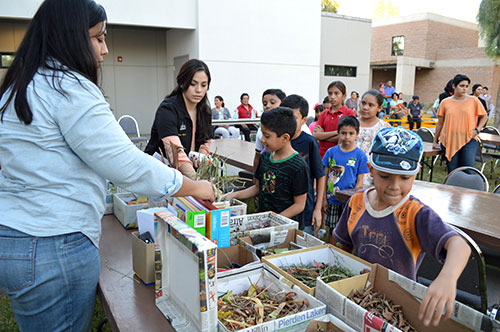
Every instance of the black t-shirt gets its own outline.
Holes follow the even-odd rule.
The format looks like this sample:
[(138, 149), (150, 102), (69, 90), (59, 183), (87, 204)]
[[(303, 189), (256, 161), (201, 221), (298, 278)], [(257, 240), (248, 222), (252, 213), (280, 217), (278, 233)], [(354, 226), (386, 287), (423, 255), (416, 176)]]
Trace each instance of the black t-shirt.
[[(309, 187), (308, 174), (308, 167), (298, 153), (296, 152), (286, 159), (275, 161), (271, 159), (272, 154), (266, 151), (260, 155), (259, 163), (256, 170), (255, 175), (259, 182), (259, 212), (272, 211), (280, 213), (289, 207), (294, 204), (294, 197), (302, 195), (308, 192)], [(291, 219), (302, 223), (302, 212)]]
[(325, 175), (324, 168), (320, 155), (318, 142), (314, 137), (302, 131), (301, 134), (290, 142), (294, 150), (296, 150), (303, 159), (309, 169), (308, 175), (309, 183), (309, 188), (306, 202), (306, 206), (304, 210), (304, 226), (310, 226), (315, 203), (314, 183), (314, 179), (319, 179)]
[(420, 116), (420, 111), (421, 111), (423, 107), (421, 103), (419, 101), (415, 106), (413, 102), (410, 102), (407, 106), (410, 112), (411, 117), (414, 118), (419, 118)]
[[(185, 105), (182, 94), (178, 94), (164, 99), (157, 109), (154, 122), (151, 131), (151, 136), (144, 152), (152, 155), (160, 149), (164, 155), (166, 155), (162, 139), (169, 136), (178, 136), (182, 144), (187, 155), (189, 154), (191, 148), (193, 124)], [(206, 133), (205, 128), (199, 128), (203, 125), (197, 121), (197, 125), (195, 141), (195, 151), (198, 151), (201, 145), (205, 143), (210, 138)]]

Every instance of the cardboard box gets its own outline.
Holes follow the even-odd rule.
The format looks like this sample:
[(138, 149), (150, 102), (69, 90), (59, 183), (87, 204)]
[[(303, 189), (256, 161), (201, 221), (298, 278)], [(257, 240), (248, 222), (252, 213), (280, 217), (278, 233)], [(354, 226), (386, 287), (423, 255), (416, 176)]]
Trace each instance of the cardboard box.
[(153, 243), (146, 243), (139, 238), (139, 232), (135, 230), (132, 234), (132, 250), (133, 270), (142, 281), (146, 284), (150, 284), (154, 283), (155, 279), (154, 274), (154, 251), (155, 247)]
[(217, 258), (216, 254), (217, 248), (215, 244), (168, 211), (154, 213), (156, 217), (155, 252), (155, 302), (160, 311), (169, 319), (174, 329), (179, 332), (201, 331), (206, 332), (217, 331), (217, 281), (216, 274)]
[(451, 319), (441, 321), (437, 327), (431, 326), (425, 327), (418, 317), (418, 309), (427, 289), (427, 287), (387, 269), (380, 265), (374, 264), (368, 277), (362, 276), (327, 284), (318, 279), (316, 297), (327, 304), (328, 312), (339, 318), (356, 330), (385, 331), (400, 331), (382, 319), (371, 314), (361, 307), (346, 298), (352, 290), (361, 290), (370, 285), (376, 291), (384, 295), (395, 303), (401, 305), (406, 319), (416, 329), (421, 332), (466, 331), (500, 331), (500, 323), (465, 305), (455, 302)]
[(343, 322), (338, 318), (330, 314), (326, 314), (328, 315), (323, 316), (311, 321), (305, 332), (320, 332), (318, 331), (325, 332), (356, 332), (356, 331)]
[(269, 250), (278, 249), (284, 249), (295, 250), (324, 245), (326, 243), (309, 234), (303, 232), (297, 229), (288, 229), (290, 230), (276, 231), (272, 231), (267, 234), (259, 234), (253, 237), (247, 236), (238, 239), (238, 243), (244, 246), (249, 250), (255, 253), (260, 258), (274, 254)]
[(239, 216), (246, 215), (247, 213), (247, 204), (237, 199), (232, 199), (230, 202), (230, 209), (231, 217), (235, 216)]
[[(293, 288), (280, 281), (280, 275), (270, 269), (266, 266), (259, 264), (248, 270), (244, 271), (233, 270), (218, 276), (218, 287), (219, 295), (222, 296), (228, 291), (232, 291), (235, 295), (241, 293), (249, 289), (250, 285), (250, 281), (273, 292), (277, 292), (282, 291), (286, 293), (293, 291), (297, 294), (296, 300), (301, 301), (305, 299), (309, 302), (308, 308), (294, 315), (290, 315), (263, 323), (249, 328), (237, 330), (241, 332), (260, 331), (304, 331), (309, 324), (311, 319), (322, 316), (326, 313), (326, 306), (315, 298), (297, 288)], [(227, 332), (229, 330), (219, 321), (219, 331)]]
[(216, 244), (218, 248), (224, 248), (230, 246), (230, 211), (229, 207), (224, 209), (212, 210), (207, 211), (206, 216), (206, 237)]
[(175, 210), (171, 207), (152, 207), (136, 211), (137, 217), (137, 223), (140, 235), (148, 231), (151, 235), (154, 242), (155, 240), (155, 231), (154, 227), (155, 221), (155, 213), (163, 211), (169, 211), (175, 215)]
[(371, 264), (355, 256), (333, 246), (328, 244), (322, 246), (304, 249), (268, 256), (262, 258), (263, 263), (268, 265), (272, 268), (277, 271), (292, 283), (296, 285), (309, 294), (315, 295), (315, 288), (310, 288), (282, 269), (284, 267), (292, 265), (305, 264), (314, 264), (314, 261), (321, 263), (326, 263), (330, 265), (339, 265), (352, 271), (353, 275), (359, 275), (362, 270), (367, 269), (371, 269)]
[[(261, 264), (260, 260), (255, 253), (252, 252), (242, 246), (239, 245), (235, 246), (231, 246), (223, 248), (218, 248), (217, 273), (224, 271), (236, 269), (240, 269), (241, 270), (252, 266), (256, 264)], [(234, 266), (236, 264), (239, 266)]]
[(117, 193), (113, 195), (113, 208), (114, 214), (124, 227), (128, 229), (137, 227), (137, 218), (136, 211), (142, 209), (148, 208), (148, 203), (140, 204), (135, 204), (131, 205), (127, 204), (127, 201), (133, 200), (137, 197), (131, 193)]
[(206, 212), (205, 210), (193, 205), (184, 197), (174, 197), (172, 205), (177, 212), (177, 217), (193, 228), (197, 231), (202, 235), (206, 236)]
[(267, 234), (273, 231), (276, 231), (292, 229), (298, 229), (298, 222), (270, 211), (269, 212), (257, 213), (255, 214), (231, 217), (230, 224), (230, 245), (237, 245), (238, 238), (248, 236), (253, 236), (257, 234)]
[(239, 200), (235, 199), (232, 199), (229, 201), (214, 202), (213, 205), (217, 207), (219, 209), (230, 208), (231, 217), (245, 215), (247, 211), (247, 204)]

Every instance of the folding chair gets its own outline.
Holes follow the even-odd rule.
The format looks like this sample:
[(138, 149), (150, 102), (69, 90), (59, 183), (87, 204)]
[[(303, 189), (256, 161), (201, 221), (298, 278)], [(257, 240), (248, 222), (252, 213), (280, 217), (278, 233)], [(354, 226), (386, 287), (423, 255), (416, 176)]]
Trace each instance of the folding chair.
[(475, 161), (480, 163), (481, 167), (480, 171), (481, 171), (483, 174), (486, 163), (487, 163), (491, 161), (490, 177), (493, 173), (493, 164), (492, 160), (495, 158), (490, 154), (487, 154), (483, 152), (483, 145), (481, 140), (478, 136), (477, 139), (478, 143), (478, 147), (475, 158)]
[[(467, 264), (457, 282), (457, 293), (456, 298), (458, 301), (471, 306), (477, 310), (486, 314), (488, 305), (487, 296), (486, 271), (486, 264), (481, 250), (474, 240), (466, 233), (455, 227), (450, 225), (457, 233), (463, 237), (470, 247), (471, 253)], [(425, 255), (423, 260), (417, 272), (417, 282), (429, 286), (438, 275), (443, 265), (430, 255)]]
[[(496, 145), (484, 143), (483, 147), (487, 151), (483, 152), (483, 156), (488, 156), (492, 158), (492, 159), (496, 159), (494, 166), (492, 164), (491, 173), (493, 173), (493, 169), (496, 168), (500, 159), (500, 147)], [(499, 135), (500, 137), (500, 131), (496, 128), (492, 126), (487, 126), (489, 127), (484, 127), (481, 131), (481, 133), (485, 133), (493, 135)]]
[(422, 127), (418, 129), (416, 133), (421, 137), (422, 141), (432, 143), (434, 139), (434, 133), (427, 128), (426, 127)]
[(493, 191), (494, 194), (500, 194), (500, 184), (496, 186)]
[[(500, 135), (500, 131), (496, 128), (492, 126), (486, 126), (488, 127), (484, 127), (481, 131), (481, 133), (485, 133), (493, 135)], [(483, 144), (483, 147), (487, 149), (495, 150), (499, 150), (500, 149), (498, 146), (491, 144)]]
[(146, 137), (141, 137), (140, 134), (138, 124), (136, 120), (132, 116), (128, 115), (122, 115), (118, 120), (119, 125), (121, 126), (124, 131), (129, 137), (133, 143), (137, 146), (139, 144), (138, 148), (142, 150), (142, 144), (148, 141)]
[(487, 192), (489, 189), (489, 184), (486, 178), (482, 172), (477, 169), (473, 167), (468, 166), (464, 166), (456, 169), (451, 172), (444, 180), (444, 184), (453, 186), (466, 188), (478, 190)]

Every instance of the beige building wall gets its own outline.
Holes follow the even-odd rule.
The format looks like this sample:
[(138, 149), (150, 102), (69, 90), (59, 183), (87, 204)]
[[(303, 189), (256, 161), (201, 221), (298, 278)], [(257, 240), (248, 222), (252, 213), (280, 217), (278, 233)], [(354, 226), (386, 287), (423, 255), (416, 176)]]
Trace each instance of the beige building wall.
[[(347, 91), (347, 98), (350, 97), (350, 92), (354, 90), (361, 94), (365, 92), (370, 86), (370, 46), (371, 20), (328, 13), (322, 13), (321, 22), (321, 50), (320, 71), (319, 102), (327, 95), (327, 86), (333, 81), (340, 80), (346, 85)], [(357, 77), (325, 76), (325, 65), (346, 66), (357, 67)]]
[[(174, 72), (173, 63), (169, 67), (167, 60), (167, 30), (158, 28), (125, 27), (117, 26), (108, 26), (108, 34), (106, 39), (109, 51), (109, 55), (105, 56), (102, 71), (102, 89), (116, 118), (126, 114), (132, 115), (138, 121), (140, 132), (144, 134), (149, 134), (156, 110), (159, 104), (174, 86), (173, 74), (169, 75), (169, 71)], [(26, 31), (28, 23), (24, 21), (0, 21), (0, 52), (14, 52), (18, 47)], [(0, 69), (0, 75), (2, 78), (7, 69)], [(123, 62), (117, 61), (120, 56)]]

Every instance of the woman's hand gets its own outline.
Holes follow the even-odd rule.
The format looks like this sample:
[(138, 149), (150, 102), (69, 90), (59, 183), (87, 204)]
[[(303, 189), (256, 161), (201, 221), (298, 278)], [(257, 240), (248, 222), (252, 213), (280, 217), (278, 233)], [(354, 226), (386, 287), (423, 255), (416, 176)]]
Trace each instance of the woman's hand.
[(196, 184), (197, 189), (196, 190), (192, 195), (196, 198), (203, 200), (208, 200), (211, 202), (215, 201), (215, 196), (213, 187), (212, 183), (209, 182), (205, 180), (201, 180), (203, 181), (197, 181)]
[(436, 149), (441, 149), (440, 144), (437, 142), (433, 142), (433, 148)]

